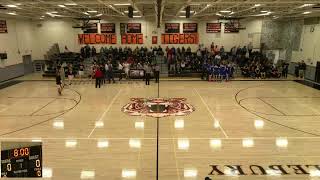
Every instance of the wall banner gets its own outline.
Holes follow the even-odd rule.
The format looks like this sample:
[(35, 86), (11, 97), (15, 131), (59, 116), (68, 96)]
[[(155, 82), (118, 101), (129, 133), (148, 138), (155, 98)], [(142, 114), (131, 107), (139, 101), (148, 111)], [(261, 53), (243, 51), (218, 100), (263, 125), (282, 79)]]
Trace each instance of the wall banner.
[(117, 38), (115, 34), (78, 34), (78, 38), (79, 44), (117, 44)]
[(121, 44), (143, 44), (143, 34), (122, 34), (121, 37)]
[(199, 42), (199, 37), (197, 33), (186, 33), (184, 34), (162, 34), (161, 37), (161, 43), (164, 44), (198, 44)]
[(158, 37), (156, 36), (152, 36), (152, 44), (157, 44), (158, 42)]
[(115, 23), (101, 23), (100, 25), (101, 33), (116, 33), (115, 27)]
[(6, 20), (0, 20), (0, 33), (8, 33), (7, 27)]
[(209, 33), (220, 33), (221, 31), (221, 23), (207, 23), (206, 28), (206, 32)]

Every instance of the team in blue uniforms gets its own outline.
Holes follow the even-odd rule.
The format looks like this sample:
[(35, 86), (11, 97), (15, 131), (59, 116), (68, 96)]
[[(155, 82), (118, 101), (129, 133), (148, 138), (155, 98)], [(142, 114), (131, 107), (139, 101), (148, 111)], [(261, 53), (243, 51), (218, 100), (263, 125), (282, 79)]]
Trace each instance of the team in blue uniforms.
[(224, 80), (228, 81), (230, 79), (233, 70), (231, 65), (220, 65), (214, 64), (216, 65), (208, 64), (207, 67), (207, 71), (209, 76), (208, 80), (211, 81), (220, 81)]

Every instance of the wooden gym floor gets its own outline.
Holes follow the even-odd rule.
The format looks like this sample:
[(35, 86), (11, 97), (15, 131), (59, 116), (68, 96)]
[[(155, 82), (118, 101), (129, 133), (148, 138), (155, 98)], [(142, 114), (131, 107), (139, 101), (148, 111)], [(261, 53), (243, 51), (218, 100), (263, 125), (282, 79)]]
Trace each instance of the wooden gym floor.
[[(212, 83), (197, 81), (161, 81), (160, 86), (160, 97), (182, 97), (187, 98), (187, 102), (195, 107), (195, 111), (187, 116), (176, 117), (172, 116), (158, 119), (149, 117), (134, 117), (121, 112), (121, 108), (133, 97), (142, 97), (146, 98), (157, 97), (158, 85), (152, 82), (150, 86), (144, 86), (143, 82), (138, 81), (104, 85), (101, 89), (96, 89), (92, 83), (76, 83), (65, 89), (62, 96), (58, 96), (54, 81), (24, 81), (15, 85), (0, 90), (0, 141), (17, 141), (21, 142), (42, 141), (43, 145), (43, 159), (44, 175), (56, 180), (75, 180), (88, 178), (100, 180), (119, 180), (126, 179), (149, 180), (184, 180), (194, 179), (202, 180), (208, 177), (214, 180), (238, 179), (247, 180), (300, 180), (304, 179), (313, 180), (320, 179), (320, 173), (315, 166), (305, 165), (320, 165), (320, 91), (292, 81), (237, 81), (218, 83)], [(243, 172), (233, 170), (238, 164)], [(262, 167), (267, 172), (259, 171), (258, 166)], [(214, 171), (214, 167), (222, 172)]]

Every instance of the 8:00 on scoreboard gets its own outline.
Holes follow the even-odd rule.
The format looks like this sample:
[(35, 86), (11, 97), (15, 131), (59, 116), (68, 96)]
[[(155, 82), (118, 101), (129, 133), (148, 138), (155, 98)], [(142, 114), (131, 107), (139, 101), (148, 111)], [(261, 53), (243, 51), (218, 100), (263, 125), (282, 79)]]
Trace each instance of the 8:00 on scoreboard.
[(4, 150), (1, 151), (1, 177), (42, 177), (42, 146), (40, 145), (38, 146), (34, 146)]

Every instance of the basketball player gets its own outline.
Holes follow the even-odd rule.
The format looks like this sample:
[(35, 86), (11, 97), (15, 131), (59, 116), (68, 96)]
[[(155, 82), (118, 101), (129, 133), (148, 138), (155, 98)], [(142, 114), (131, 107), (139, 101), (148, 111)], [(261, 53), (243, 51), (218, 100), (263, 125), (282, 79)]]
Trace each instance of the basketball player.
[(58, 89), (59, 96), (60, 95), (62, 95), (62, 91), (64, 86), (63, 85), (60, 73), (61, 69), (61, 67), (57, 67), (56, 78), (56, 82)]

